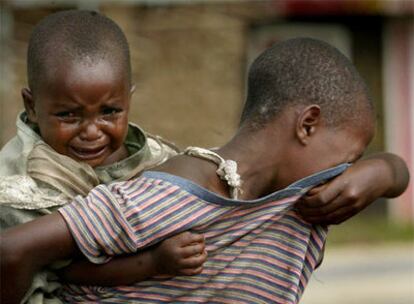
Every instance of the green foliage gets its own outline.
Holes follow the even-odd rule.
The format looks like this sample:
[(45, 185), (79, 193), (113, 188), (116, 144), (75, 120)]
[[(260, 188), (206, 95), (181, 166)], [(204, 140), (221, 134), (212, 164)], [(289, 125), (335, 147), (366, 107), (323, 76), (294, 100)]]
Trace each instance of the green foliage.
[(401, 223), (393, 222), (385, 216), (374, 216), (358, 216), (351, 219), (346, 222), (336, 226), (331, 226), (330, 229), (327, 243), (331, 246), (336, 245), (365, 244), (372, 244), (396, 242), (414, 242), (414, 223)]

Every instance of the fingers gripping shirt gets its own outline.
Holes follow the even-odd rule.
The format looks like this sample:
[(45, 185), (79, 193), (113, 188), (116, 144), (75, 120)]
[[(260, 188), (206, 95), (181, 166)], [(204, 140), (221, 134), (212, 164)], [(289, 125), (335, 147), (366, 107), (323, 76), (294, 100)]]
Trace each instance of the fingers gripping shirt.
[(346, 169), (348, 165), (341, 165), (301, 180), (282, 190), (256, 200), (244, 201), (223, 198), (187, 180), (161, 172), (147, 172), (140, 178), (107, 186), (98, 186), (84, 199), (77, 197), (75, 202), (59, 210), (66, 221), (80, 249), (89, 260), (96, 263), (103, 263), (115, 255), (132, 253), (155, 244), (172, 235), (188, 230), (205, 234), (208, 259), (201, 274), (195, 276), (157, 277), (129, 286), (96, 289), (76, 286), (67, 286), (62, 299), (69, 302), (98, 300), (105, 303), (130, 302), (148, 303), (161, 302), (187, 303), (192, 302), (217, 303), (297, 303), (310, 276), (320, 259), (320, 255), (326, 236), (325, 228), (311, 225), (299, 218), (294, 210), (294, 204), (309, 188), (337, 175)]

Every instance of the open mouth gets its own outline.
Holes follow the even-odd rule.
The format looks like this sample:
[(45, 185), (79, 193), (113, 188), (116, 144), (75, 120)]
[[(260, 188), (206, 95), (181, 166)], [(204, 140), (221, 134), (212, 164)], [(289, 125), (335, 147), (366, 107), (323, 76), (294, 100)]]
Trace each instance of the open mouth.
[(89, 160), (98, 158), (105, 154), (106, 150), (107, 150), (107, 146), (105, 146), (94, 148), (87, 148), (75, 147), (71, 146), (69, 148), (72, 154), (81, 160)]

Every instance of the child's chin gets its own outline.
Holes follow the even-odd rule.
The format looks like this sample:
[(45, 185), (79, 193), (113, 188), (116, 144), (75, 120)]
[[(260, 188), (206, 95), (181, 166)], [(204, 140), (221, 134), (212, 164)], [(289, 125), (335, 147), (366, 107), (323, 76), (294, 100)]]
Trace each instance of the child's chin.
[(104, 165), (104, 162), (105, 158), (101, 159), (91, 160), (83, 160), (83, 162), (88, 164), (89, 165), (93, 168), (98, 167)]
[(79, 162), (85, 163), (92, 167), (93, 168), (98, 167), (104, 165), (105, 165), (105, 159), (108, 157), (106, 156), (102, 156), (98, 158), (87, 159), (83, 159), (76, 157), (71, 157), (74, 159)]

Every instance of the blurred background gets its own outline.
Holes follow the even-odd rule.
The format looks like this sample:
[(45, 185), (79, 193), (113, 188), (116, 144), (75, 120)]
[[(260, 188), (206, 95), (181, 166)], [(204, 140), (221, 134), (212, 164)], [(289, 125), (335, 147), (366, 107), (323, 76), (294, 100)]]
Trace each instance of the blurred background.
[[(130, 119), (151, 133), (158, 134), (182, 147), (193, 145), (209, 147), (221, 145), (232, 135), (237, 125), (245, 94), (245, 82), (248, 66), (263, 49), (277, 41), (300, 36), (307, 36), (324, 40), (338, 48), (352, 60), (369, 85), (376, 104), (378, 119), (377, 133), (367, 153), (384, 150), (396, 153), (405, 159), (410, 169), (414, 169), (414, 0), (273, 0), (264, 1), (242, 0), (1, 0), (0, 86), (0, 148), (14, 135), (16, 114), (23, 109), (20, 91), (26, 84), (26, 49), (31, 30), (40, 19), (53, 12), (65, 9), (90, 9), (102, 12), (117, 22), (124, 31), (130, 44), (133, 69), (133, 79), (138, 87), (134, 95)], [(362, 213), (346, 223), (333, 227), (328, 242), (324, 265), (316, 272), (301, 303), (414, 303), (414, 197), (412, 182), (404, 195), (394, 200), (379, 200)]]

